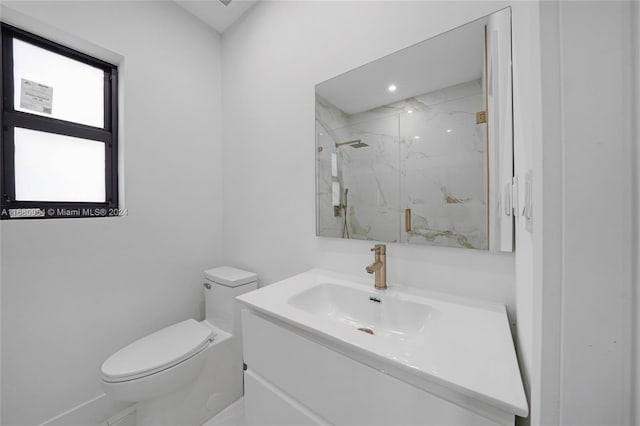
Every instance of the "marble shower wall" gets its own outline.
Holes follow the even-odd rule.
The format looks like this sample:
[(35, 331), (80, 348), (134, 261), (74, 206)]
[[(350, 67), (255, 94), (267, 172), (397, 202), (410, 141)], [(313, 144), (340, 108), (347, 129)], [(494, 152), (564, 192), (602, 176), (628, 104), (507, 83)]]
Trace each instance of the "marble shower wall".
[[(486, 124), (476, 124), (475, 113), (485, 109), (482, 82), (478, 79), (356, 114), (348, 115), (321, 97), (316, 97), (317, 142), (322, 149), (318, 154), (318, 235), (342, 237), (345, 230), (344, 209), (340, 209), (341, 216), (335, 217), (331, 202), (331, 181), (338, 181), (342, 192), (347, 188), (346, 228), (351, 238), (393, 242), (403, 242), (483, 249), (487, 249), (487, 175)], [(331, 178), (331, 152), (338, 154), (338, 177)], [(336, 148), (336, 143), (359, 139), (368, 146), (359, 148), (345, 145)], [(411, 208), (412, 230), (406, 233), (404, 225), (404, 211)]]
[[(342, 172), (339, 163), (337, 176), (332, 176), (332, 154), (337, 155), (335, 144), (337, 137), (334, 129), (342, 128), (348, 124), (348, 115), (319, 96), (316, 95), (316, 193), (316, 232), (318, 236), (343, 238), (344, 218), (344, 210), (339, 206), (338, 215), (334, 214), (332, 187), (334, 183), (338, 183), (340, 194), (344, 193), (340, 183)], [(342, 205), (342, 196), (337, 202)]]
[(368, 146), (357, 147), (350, 145), (343, 145), (337, 148), (338, 164), (341, 175), (341, 184), (348, 190), (347, 205), (347, 229), (351, 238), (392, 242), (398, 242), (400, 225), (398, 211), (400, 204), (400, 184), (398, 148), (398, 121), (396, 116), (387, 116), (353, 124), (353, 120), (349, 120), (352, 124), (347, 127), (335, 130), (335, 134), (341, 142), (359, 140)]
[(431, 244), (482, 249), (488, 249), (488, 201), (486, 124), (476, 124), (475, 113), (484, 110), (484, 93), (481, 80), (479, 79), (413, 98), (408, 101), (412, 114), (400, 114), (400, 153), (402, 164), (402, 185), (404, 206), (412, 210), (412, 231), (402, 234), (406, 242)]

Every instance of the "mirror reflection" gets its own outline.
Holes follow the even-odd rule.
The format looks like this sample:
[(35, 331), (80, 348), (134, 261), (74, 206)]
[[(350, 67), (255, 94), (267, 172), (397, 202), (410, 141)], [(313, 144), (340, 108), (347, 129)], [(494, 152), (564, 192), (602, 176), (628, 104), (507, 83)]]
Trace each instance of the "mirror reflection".
[[(347, 238), (508, 251), (512, 248), (501, 240), (510, 241), (508, 225), (501, 224), (500, 212), (513, 223), (500, 201), (500, 174), (512, 175), (512, 136), (503, 132), (511, 121), (511, 110), (506, 111), (506, 95), (510, 96), (510, 73), (497, 73), (497, 66), (511, 67), (508, 63), (498, 61), (497, 50), (486, 47), (492, 41), (498, 49), (506, 40), (505, 34), (510, 34), (509, 9), (493, 14), (348, 72), (316, 86), (317, 202), (317, 235), (326, 237)], [(500, 13), (506, 17), (500, 27)], [(504, 100), (498, 104), (498, 91)]]

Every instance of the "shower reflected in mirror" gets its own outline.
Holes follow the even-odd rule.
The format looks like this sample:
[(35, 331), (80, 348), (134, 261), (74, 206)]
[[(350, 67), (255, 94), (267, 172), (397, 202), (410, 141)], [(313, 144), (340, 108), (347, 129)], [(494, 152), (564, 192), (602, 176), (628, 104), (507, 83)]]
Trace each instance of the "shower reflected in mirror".
[(335, 77), (316, 86), (316, 164), (317, 236), (437, 245), (498, 251), (512, 251), (513, 220), (510, 189), (513, 175), (510, 46), (510, 8), (502, 10)]

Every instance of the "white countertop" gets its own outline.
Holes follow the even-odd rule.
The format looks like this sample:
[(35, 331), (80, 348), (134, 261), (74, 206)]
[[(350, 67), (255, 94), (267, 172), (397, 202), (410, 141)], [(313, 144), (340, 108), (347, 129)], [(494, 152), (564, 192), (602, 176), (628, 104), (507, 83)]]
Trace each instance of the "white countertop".
[[(505, 307), (501, 305), (441, 294), (435, 294), (411, 287), (391, 286), (386, 290), (374, 290), (373, 281), (365, 283), (359, 278), (320, 269), (314, 269), (240, 296), (236, 298), (248, 307), (340, 344), (342, 348), (353, 349), (354, 353), (372, 357), (385, 365), (410, 375), (413, 383), (431, 390), (430, 383), (493, 406), (509, 413), (524, 417), (528, 416), (528, 408)], [(423, 322), (413, 327), (406, 327), (385, 334), (373, 336), (359, 331), (353, 326), (296, 306), (291, 303), (303, 293), (322, 284), (334, 284), (362, 292), (382, 300), (382, 306), (406, 303), (411, 306), (422, 305), (428, 307), (428, 315), (415, 316)], [(404, 322), (414, 319), (409, 315)], [(393, 375), (392, 368), (386, 372)]]

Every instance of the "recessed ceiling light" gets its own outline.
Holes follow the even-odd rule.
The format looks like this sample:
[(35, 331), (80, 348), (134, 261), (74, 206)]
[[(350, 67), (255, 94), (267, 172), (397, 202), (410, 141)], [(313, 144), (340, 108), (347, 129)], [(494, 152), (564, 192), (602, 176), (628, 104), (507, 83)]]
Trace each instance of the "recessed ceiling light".
[(397, 86), (393, 84), (392, 84), (388, 86), (388, 91), (391, 92), (395, 92), (397, 88)]
[(414, 112), (412, 111), (414, 110), (411, 109), (407, 110), (408, 115), (409, 114), (412, 114)]
[(421, 136), (417, 135), (413, 137), (415, 138), (413, 139), (417, 139), (416, 140), (421, 138), (419, 137)]
[(446, 131), (447, 133), (451, 133), (452, 131), (452, 129), (447, 129)]

